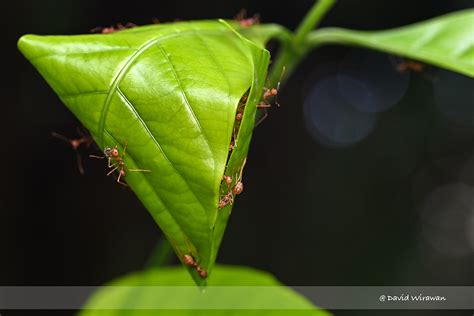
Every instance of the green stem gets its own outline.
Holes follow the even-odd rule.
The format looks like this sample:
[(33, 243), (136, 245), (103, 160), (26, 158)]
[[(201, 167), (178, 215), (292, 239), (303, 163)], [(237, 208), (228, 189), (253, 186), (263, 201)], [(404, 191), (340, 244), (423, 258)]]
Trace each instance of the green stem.
[(301, 45), (304, 41), (308, 33), (315, 29), (319, 24), (322, 19), (326, 14), (333, 6), (337, 0), (318, 0), (313, 6), (309, 12), (305, 17), (298, 27), (295, 33), (295, 38), (294, 40), (296, 45)]
[[(304, 44), (307, 36), (319, 23), (325, 15), (332, 7), (335, 4), (336, 0), (318, 0), (313, 6), (309, 12), (302, 21), (296, 30), (291, 42), (282, 42), (282, 46), (280, 51), (276, 58), (269, 76), (269, 79), (271, 86), (275, 86), (280, 80), (283, 80), (289, 76), (297, 65), (307, 53), (308, 49)], [(280, 78), (282, 74), (284, 67), (285, 69), (284, 77)]]

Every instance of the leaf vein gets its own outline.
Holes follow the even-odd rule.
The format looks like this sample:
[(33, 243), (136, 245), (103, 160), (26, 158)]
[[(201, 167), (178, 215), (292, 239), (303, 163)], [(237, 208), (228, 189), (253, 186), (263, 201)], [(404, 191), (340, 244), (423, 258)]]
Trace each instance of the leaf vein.
[(186, 178), (182, 174), (170, 160), (159, 142), (153, 134), (146, 123), (143, 119), (138, 111), (130, 101), (128, 98), (120, 88), (121, 87), (117, 87), (117, 91), (122, 99), (133, 112), (150, 138), (151, 138), (165, 159), (179, 176), (180, 176), (190, 191), (201, 206), (201, 208), (204, 212), (205, 216), (207, 217), (203, 204), (196, 193), (192, 189)]

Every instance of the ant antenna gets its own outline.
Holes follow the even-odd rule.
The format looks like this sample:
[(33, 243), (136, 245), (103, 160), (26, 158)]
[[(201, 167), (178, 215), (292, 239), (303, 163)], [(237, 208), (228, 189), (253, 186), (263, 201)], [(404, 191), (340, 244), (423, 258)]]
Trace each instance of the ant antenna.
[[(277, 84), (277, 89), (276, 87), (277, 92), (279, 92), (282, 79), (284, 75), (286, 68), (286, 66), (283, 66), (281, 74), (279, 80)], [(275, 95), (275, 103), (279, 108), (280, 104), (278, 102), (278, 94), (280, 93), (277, 93), (276, 97)]]

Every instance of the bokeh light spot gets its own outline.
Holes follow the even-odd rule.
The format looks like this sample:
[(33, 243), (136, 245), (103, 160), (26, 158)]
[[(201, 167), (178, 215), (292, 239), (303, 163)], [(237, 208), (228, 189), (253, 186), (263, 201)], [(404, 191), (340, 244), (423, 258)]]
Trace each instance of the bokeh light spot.
[(376, 121), (376, 114), (370, 113), (362, 112), (350, 105), (341, 95), (339, 89), (339, 80), (335, 75), (324, 79), (316, 83), (311, 90), (305, 100), (304, 107), (304, 112), (306, 125), (309, 131), (318, 142), (324, 145), (335, 147), (351, 145), (364, 139), (373, 131)]
[[(352, 50), (341, 63), (339, 67), (339, 79), (340, 90), (344, 99), (359, 110), (365, 112), (381, 112), (386, 111), (398, 103), (406, 93), (410, 79), (410, 73), (400, 73), (396, 71), (396, 61), (394, 57), (385, 54), (366, 51), (364, 50)], [(347, 80), (348, 77), (353, 78), (352, 82)]]

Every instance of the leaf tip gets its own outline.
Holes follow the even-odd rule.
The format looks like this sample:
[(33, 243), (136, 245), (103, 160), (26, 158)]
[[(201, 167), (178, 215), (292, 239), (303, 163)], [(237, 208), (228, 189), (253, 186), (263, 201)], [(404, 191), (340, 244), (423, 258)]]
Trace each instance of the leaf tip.
[(31, 34), (27, 34), (20, 37), (17, 43), (17, 46), (20, 52), (28, 59), (32, 58), (32, 53), (33, 49), (36, 45), (37, 40), (35, 39), (39, 36)]

